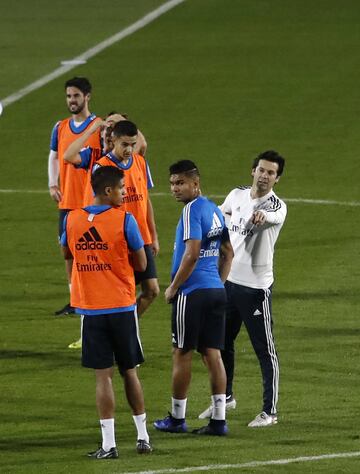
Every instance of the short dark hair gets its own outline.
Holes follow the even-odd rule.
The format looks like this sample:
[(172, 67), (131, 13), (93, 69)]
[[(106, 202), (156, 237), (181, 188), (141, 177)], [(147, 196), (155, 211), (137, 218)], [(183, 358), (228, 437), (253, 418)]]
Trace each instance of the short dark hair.
[(132, 122), (127, 120), (121, 120), (115, 124), (112, 130), (113, 135), (117, 138), (119, 138), (122, 136), (127, 136), (132, 137), (138, 134), (138, 130), (136, 125)]
[(83, 77), (75, 77), (71, 79), (70, 79), (65, 82), (65, 90), (69, 87), (75, 87), (79, 89), (84, 95), (91, 93), (92, 87), (90, 82), (87, 78)]
[(112, 166), (101, 166), (95, 170), (91, 177), (91, 184), (94, 191), (95, 195), (103, 195), (106, 187), (114, 187), (118, 184), (120, 180), (124, 178), (124, 172), (120, 169), (116, 167)]
[(193, 177), (200, 177), (200, 173), (198, 168), (194, 162), (190, 160), (181, 160), (169, 166), (169, 171), (170, 175), (175, 174), (185, 174), (186, 176)]
[(278, 167), (277, 176), (281, 176), (283, 172), (285, 164), (285, 159), (277, 152), (273, 150), (269, 150), (259, 154), (254, 160), (253, 162), (252, 169), (255, 169), (258, 165), (260, 160), (264, 160), (278, 164)]
[(112, 115), (118, 114), (125, 118), (127, 121), (128, 119), (128, 115), (125, 113), (120, 113), (116, 111), (110, 111), (106, 116), (106, 118), (110, 117)]

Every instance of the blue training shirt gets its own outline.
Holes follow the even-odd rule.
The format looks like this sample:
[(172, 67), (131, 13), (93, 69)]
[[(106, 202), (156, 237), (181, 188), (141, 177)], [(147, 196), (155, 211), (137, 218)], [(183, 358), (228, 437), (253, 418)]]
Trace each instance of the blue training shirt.
[(199, 195), (199, 197), (185, 205), (176, 229), (171, 278), (173, 279), (180, 265), (185, 249), (185, 242), (190, 239), (193, 240), (201, 240), (201, 248), (199, 258), (193, 272), (180, 288), (181, 293), (187, 294), (197, 289), (220, 288), (224, 287), (219, 275), (218, 268), (218, 261), (220, 253), (220, 248), (224, 233), (226, 233), (225, 225), (223, 216), (217, 205), (205, 197)]

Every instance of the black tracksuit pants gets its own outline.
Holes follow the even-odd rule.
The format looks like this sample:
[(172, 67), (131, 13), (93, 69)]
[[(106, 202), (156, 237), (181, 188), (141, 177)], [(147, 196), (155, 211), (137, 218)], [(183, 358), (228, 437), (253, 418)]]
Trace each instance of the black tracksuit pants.
[(242, 323), (244, 323), (250, 338), (251, 342), (260, 364), (263, 382), (263, 410), (268, 414), (277, 414), (276, 408), (278, 397), (279, 373), (279, 365), (272, 330), (271, 289), (255, 289), (243, 286), (227, 281), (225, 285), (227, 296), (225, 344), (222, 356), (227, 376), (227, 381), (226, 396), (232, 395), (232, 387), (233, 383), (235, 351), (234, 342), (240, 330)]

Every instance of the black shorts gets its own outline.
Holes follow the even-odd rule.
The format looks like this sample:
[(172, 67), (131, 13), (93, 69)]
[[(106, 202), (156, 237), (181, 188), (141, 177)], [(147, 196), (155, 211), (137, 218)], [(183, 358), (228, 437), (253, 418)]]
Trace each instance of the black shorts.
[(172, 338), (173, 346), (179, 348), (186, 350), (197, 349), (200, 353), (206, 348), (223, 349), (224, 345), (225, 329), (225, 317), (226, 295), (225, 290), (220, 287), (215, 289), (202, 289), (196, 290), (186, 295), (179, 293), (172, 304)]
[(136, 271), (134, 272), (136, 285), (143, 281), (146, 280), (150, 279), (157, 278), (157, 274), (156, 270), (155, 261), (150, 245), (144, 245), (144, 249), (146, 254), (147, 260), (147, 266), (145, 270), (146, 271), (140, 272)]
[(68, 209), (59, 209), (59, 218), (58, 233), (59, 243), (65, 229), (64, 226), (64, 220), (67, 214), (70, 210)]
[(112, 367), (115, 360), (120, 370), (127, 370), (135, 367), (144, 361), (139, 333), (137, 314), (133, 311), (101, 315), (84, 316), (82, 336), (82, 366), (95, 369), (103, 369)]

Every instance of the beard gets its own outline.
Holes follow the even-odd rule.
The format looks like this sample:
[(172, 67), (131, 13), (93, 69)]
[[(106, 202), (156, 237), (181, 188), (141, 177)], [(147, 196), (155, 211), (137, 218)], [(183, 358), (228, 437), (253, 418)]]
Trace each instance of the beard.
[(77, 105), (73, 104), (68, 106), (68, 109), (70, 113), (76, 115), (82, 112), (85, 106), (85, 101), (84, 103)]

